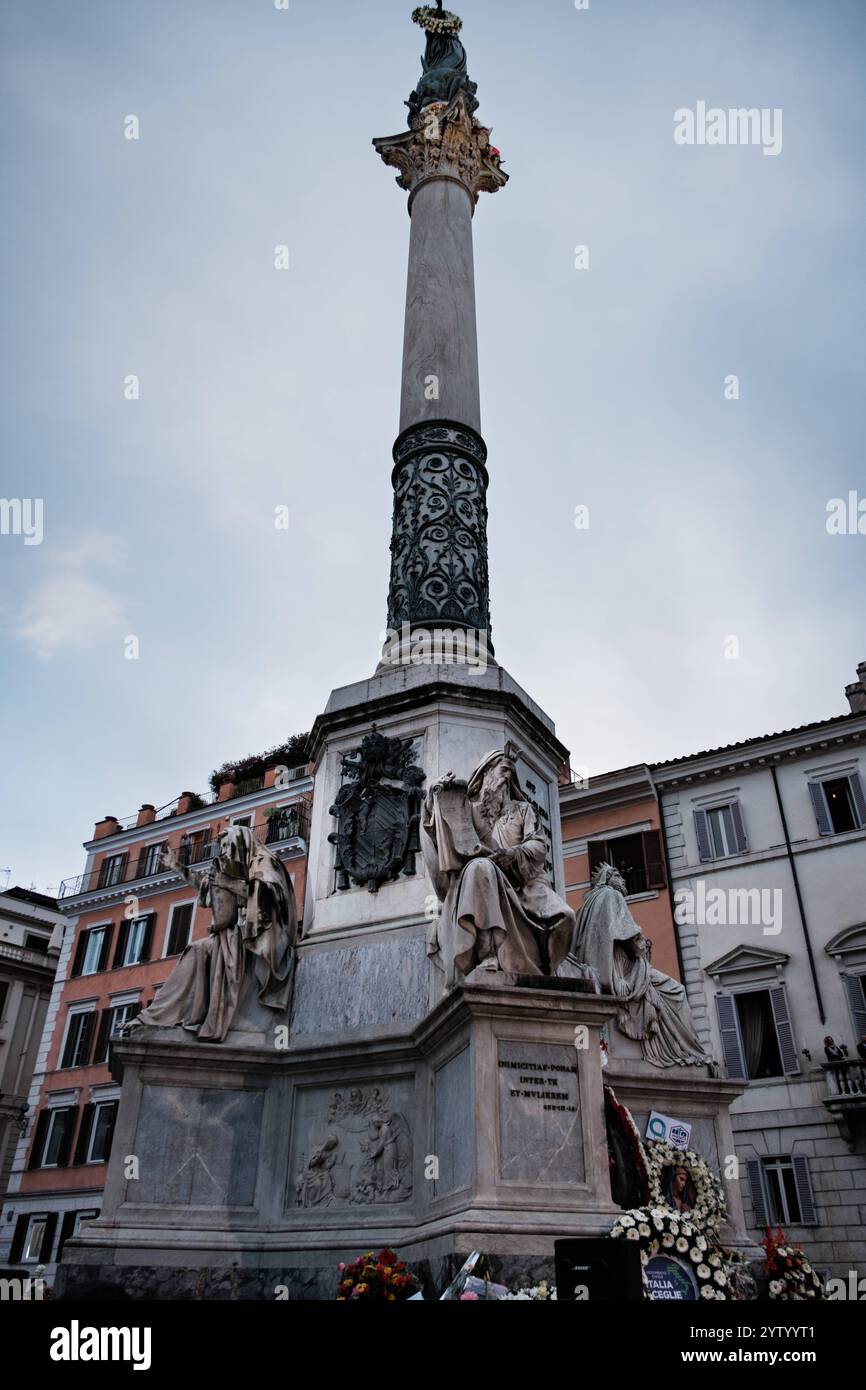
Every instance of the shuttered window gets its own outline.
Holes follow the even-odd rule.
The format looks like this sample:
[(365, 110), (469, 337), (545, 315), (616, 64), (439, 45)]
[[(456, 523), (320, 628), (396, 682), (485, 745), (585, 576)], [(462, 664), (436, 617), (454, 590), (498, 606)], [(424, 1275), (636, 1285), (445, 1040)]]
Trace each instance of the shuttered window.
[(75, 1165), (103, 1162), (107, 1161), (110, 1151), (118, 1105), (117, 1100), (87, 1104), (84, 1108), (74, 1160)]
[(62, 1069), (89, 1065), (97, 1014), (90, 1009), (70, 1014), (68, 1019), (66, 1039), (60, 1064)]
[(93, 1059), (94, 1064), (107, 1062), (110, 1042), (118, 1038), (124, 1024), (136, 1016), (142, 1007), (140, 1002), (131, 1002), (104, 1009), (101, 1013)]
[(720, 993), (715, 995), (720, 1037), (727, 1076), (731, 1079), (767, 1079), (800, 1073), (800, 1066), (787, 999), (785, 985), (779, 985), (768, 989), (746, 990), (732, 994)]
[(722, 1050), (728, 1079), (746, 1079), (748, 1075), (744, 1057), (736, 1009), (733, 997), (727, 994), (716, 994), (716, 1004)]
[(723, 805), (704, 809), (694, 809), (693, 814), (700, 861), (705, 862), (733, 856), (747, 852), (748, 846), (742, 809), (738, 800)]
[(49, 1213), (42, 1215), (33, 1215), (29, 1217), (20, 1258), (21, 1263), (47, 1263), (51, 1261), (58, 1213)]
[(853, 1025), (855, 1042), (859, 1043), (866, 1033), (866, 975), (844, 975), (844, 979)]
[(71, 973), (73, 977), (99, 973), (107, 969), (113, 930), (112, 924), (105, 924), (97, 927), (82, 930), (79, 934)]
[(848, 832), (866, 827), (866, 795), (860, 773), (854, 772), (846, 776), (809, 783), (809, 790), (820, 836), (824, 836)]
[(170, 956), (182, 953), (189, 943), (194, 904), (186, 903), (173, 907), (166, 951), (166, 955)]
[(68, 1165), (77, 1112), (77, 1107), (65, 1107), (47, 1108), (39, 1115), (28, 1165), (31, 1169), (43, 1167), (64, 1167)]
[(107, 857), (103, 862), (100, 868), (98, 882), (98, 887), (102, 888), (115, 886), (124, 881), (127, 858), (127, 852)]
[(590, 840), (587, 846), (589, 860), (590, 880), (598, 865), (608, 863), (616, 867), (624, 879), (629, 895), (667, 888), (667, 879), (661, 835), (658, 829), (610, 838), (606, 840)]
[(121, 925), (114, 960), (114, 969), (141, 963), (150, 959), (154, 914), (149, 914), (128, 920), (124, 920)]

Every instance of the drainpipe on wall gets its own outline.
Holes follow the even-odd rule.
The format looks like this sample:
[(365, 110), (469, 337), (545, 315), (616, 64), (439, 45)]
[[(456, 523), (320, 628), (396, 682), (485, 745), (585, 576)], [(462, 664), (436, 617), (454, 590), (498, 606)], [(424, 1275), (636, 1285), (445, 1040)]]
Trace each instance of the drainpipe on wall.
[(794, 885), (817, 1005), (821, 1024), (826, 1024), (826, 1015), (822, 999), (803, 900), (785, 812), (780, 792), (775, 763), (770, 768), (779, 812), (785, 840), (786, 848)]

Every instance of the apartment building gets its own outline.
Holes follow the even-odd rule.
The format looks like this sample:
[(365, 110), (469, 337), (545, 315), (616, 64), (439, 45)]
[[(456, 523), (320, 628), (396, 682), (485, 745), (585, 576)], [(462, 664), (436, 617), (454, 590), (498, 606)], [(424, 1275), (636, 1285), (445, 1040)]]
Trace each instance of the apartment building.
[(838, 1275), (866, 1267), (866, 684), (866, 663), (860, 664), (857, 682), (847, 688), (850, 711), (827, 720), (666, 762), (650, 769), (661, 805), (686, 984), (698, 1026), (731, 1077), (748, 1081), (748, 1089), (731, 1110), (741, 1166), (747, 1219), (756, 1239), (769, 1223), (808, 1248), (817, 1265)]
[[(146, 804), (125, 822), (108, 815), (99, 821), (86, 845), (84, 872), (62, 882), (58, 903), (62, 932), (57, 971), (47, 1010), (39, 1058), (29, 1090), (27, 1120), (17, 1144), (0, 1225), (0, 1265), (29, 1273), (40, 1266), (51, 1281), (66, 1241), (99, 1212), (119, 1096), (119, 1084), (109, 1070), (109, 1047), (123, 1025), (153, 999), (187, 945), (207, 933), (211, 913), (198, 905), (195, 889), (180, 873), (164, 866), (162, 848), (170, 845), (188, 870), (204, 869), (222, 830), (231, 824), (244, 824), (281, 859), (293, 884), (299, 920), (302, 914), (312, 780), (305, 763), (287, 767), (284, 749), (218, 770), (209, 796), (186, 792), (162, 809)], [(288, 746), (297, 759), (297, 740)]]
[(53, 898), (17, 886), (0, 893), (0, 1201), (7, 1188), (17, 1142), (28, 1123), (29, 1096), (63, 937), (63, 919)]

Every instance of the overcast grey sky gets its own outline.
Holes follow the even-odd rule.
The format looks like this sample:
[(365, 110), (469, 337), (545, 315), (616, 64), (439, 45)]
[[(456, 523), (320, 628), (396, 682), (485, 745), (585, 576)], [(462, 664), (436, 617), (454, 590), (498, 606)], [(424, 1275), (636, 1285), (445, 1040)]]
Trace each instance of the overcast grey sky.
[[(4, 195), (3, 496), (45, 499), (43, 544), (0, 535), (4, 739), (0, 868), (44, 891), (78, 870), (94, 820), (205, 787), (212, 768), (309, 727), (332, 689), (372, 673), (384, 620), (390, 528), (390, 450), (397, 427), (408, 223), (405, 199), (369, 142), (405, 127), (403, 102), (417, 80), (424, 35), (410, 22), (411, 0), (292, 0), (287, 13), (268, 0), (2, 0)], [(497, 657), (554, 718), (574, 761), (596, 771), (675, 755), (843, 712), (843, 687), (863, 657), (866, 536), (828, 536), (826, 502), (866, 486), (863, 463), (864, 185), (863, 0), (594, 1), (582, 12), (569, 0), (463, 0), (469, 69), (512, 181), (495, 197), (482, 196), (475, 223), (483, 425), (490, 453), (491, 600)], [(698, 103), (782, 109), (783, 150), (675, 145), (673, 112)], [(290, 270), (274, 269), (274, 245), (289, 245)], [(274, 529), (274, 507), (290, 505), (289, 531)], [(140, 377), (140, 400), (124, 400), (124, 377)], [(590, 269), (574, 269), (575, 245), (590, 247)], [(589, 530), (574, 529), (576, 506), (590, 506)], [(739, 376), (740, 400), (724, 399), (727, 375)], [(139, 117), (140, 140), (123, 138), (127, 115)], [(140, 659), (124, 659), (127, 635), (139, 637)], [(727, 637), (739, 638), (740, 659), (725, 659)]]

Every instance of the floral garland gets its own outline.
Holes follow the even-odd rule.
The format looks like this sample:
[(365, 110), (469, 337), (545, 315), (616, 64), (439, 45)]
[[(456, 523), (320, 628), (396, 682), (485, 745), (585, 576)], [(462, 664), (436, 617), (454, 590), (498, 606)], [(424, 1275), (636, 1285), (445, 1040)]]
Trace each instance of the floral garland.
[(645, 1298), (652, 1298), (646, 1267), (654, 1257), (668, 1253), (690, 1263), (698, 1284), (699, 1296), (706, 1300), (726, 1300), (734, 1297), (725, 1267), (724, 1253), (717, 1244), (712, 1233), (705, 1234), (689, 1218), (663, 1206), (651, 1205), (627, 1212), (617, 1219), (611, 1231), (611, 1238), (621, 1238), (637, 1242), (639, 1246)]
[(462, 28), (462, 21), (459, 16), (447, 10), (440, 11), (429, 6), (420, 6), (413, 11), (412, 20), (430, 34), (459, 34)]
[(642, 1190), (640, 1194), (643, 1200), (648, 1200), (650, 1187), (649, 1167), (647, 1155), (639, 1130), (628, 1107), (619, 1102), (612, 1087), (605, 1083), (603, 1087), (605, 1103), (621, 1127), (627, 1139), (635, 1168)]
[(823, 1299), (825, 1295), (822, 1283), (801, 1248), (788, 1245), (784, 1232), (780, 1228), (774, 1237), (769, 1227), (762, 1243), (766, 1254), (766, 1271), (770, 1275), (769, 1292), (770, 1299), (797, 1301)]
[(722, 1186), (702, 1157), (691, 1150), (681, 1150), (666, 1142), (648, 1139), (645, 1146), (650, 1192), (650, 1204), (671, 1209), (662, 1186), (665, 1171), (675, 1167), (685, 1169), (695, 1187), (695, 1199), (689, 1212), (681, 1214), (695, 1227), (714, 1233), (727, 1216), (726, 1204)]

